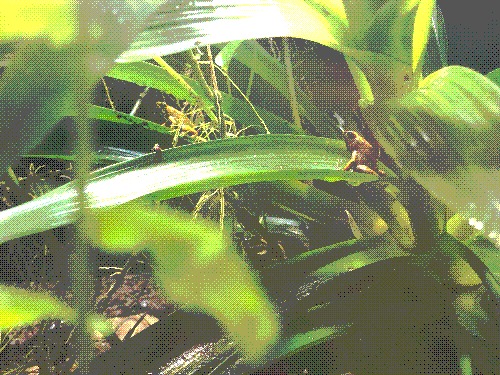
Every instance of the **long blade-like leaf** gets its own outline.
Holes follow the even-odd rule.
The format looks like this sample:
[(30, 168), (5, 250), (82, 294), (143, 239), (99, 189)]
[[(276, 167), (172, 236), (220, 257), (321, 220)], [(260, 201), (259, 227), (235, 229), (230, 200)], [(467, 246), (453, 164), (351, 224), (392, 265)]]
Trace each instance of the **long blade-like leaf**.
[(499, 68), (489, 72), (486, 76), (487, 78), (494, 82), (499, 86), (500, 86), (500, 68)]
[[(330, 176), (343, 177), (347, 179), (371, 180), (370, 176), (341, 171), (347, 157), (343, 142), (318, 137), (282, 135), (263, 135), (221, 140), (185, 146), (167, 150), (162, 153), (163, 162), (155, 162), (159, 156), (151, 154), (98, 170), (91, 175), (85, 190), (88, 207), (94, 208), (118, 205), (148, 195), (153, 199), (166, 199), (220, 187), (252, 182), (279, 180), (323, 178)], [(10, 239), (67, 224), (73, 219), (72, 212), (77, 209), (76, 191), (73, 183), (69, 183), (37, 199), (0, 213), (0, 230), (2, 242)]]
[(181, 5), (176, 7), (172, 2), (167, 2), (158, 12), (148, 27), (132, 45), (130, 49), (122, 54), (117, 61), (124, 62), (146, 60), (156, 56), (161, 56), (184, 51), (199, 45), (214, 44), (232, 41), (282, 36), (298, 37), (317, 41), (327, 45), (339, 45), (345, 30), (346, 16), (341, 1), (335, 1), (336, 7), (328, 6), (321, 7), (317, 2), (307, 2), (300, 0), (253, 0), (249, 1), (235, 0), (221, 0), (214, 2), (185, 2)]

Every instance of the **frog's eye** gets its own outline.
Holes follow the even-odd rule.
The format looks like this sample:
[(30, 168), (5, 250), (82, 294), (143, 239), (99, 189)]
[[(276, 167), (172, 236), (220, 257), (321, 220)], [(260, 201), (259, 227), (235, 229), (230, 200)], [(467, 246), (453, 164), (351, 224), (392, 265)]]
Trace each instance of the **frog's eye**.
[(356, 139), (356, 133), (355, 133), (351, 131), (347, 131), (344, 133), (344, 137), (349, 140), (353, 140)]

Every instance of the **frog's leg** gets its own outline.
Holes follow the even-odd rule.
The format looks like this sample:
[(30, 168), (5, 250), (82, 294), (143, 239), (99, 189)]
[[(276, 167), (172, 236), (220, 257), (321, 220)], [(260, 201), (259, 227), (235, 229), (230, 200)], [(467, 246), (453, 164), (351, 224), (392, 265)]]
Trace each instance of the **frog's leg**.
[(351, 158), (348, 162), (344, 167), (343, 170), (346, 171), (347, 171), (354, 168), (355, 170), (356, 166), (356, 163), (357, 151), (353, 151), (352, 153), (352, 157)]
[(356, 171), (363, 173), (366, 173), (378, 176), (379, 174), (369, 167), (365, 165), (361, 164), (359, 164), (358, 166), (357, 164)]

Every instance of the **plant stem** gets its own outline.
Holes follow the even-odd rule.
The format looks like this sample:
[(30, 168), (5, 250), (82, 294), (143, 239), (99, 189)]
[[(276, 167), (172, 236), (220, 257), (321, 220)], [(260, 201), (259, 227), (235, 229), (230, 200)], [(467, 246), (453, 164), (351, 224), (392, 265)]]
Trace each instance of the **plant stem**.
[(103, 83), (105, 90), (108, 101), (110, 104), (112, 110), (115, 111), (116, 111), (116, 109), (114, 103), (111, 98), (110, 94), (109, 89), (105, 81), (104, 77), (101, 78), (101, 79)]
[(226, 131), (225, 122), (222, 115), (221, 104), (222, 99), (218, 87), (217, 80), (215, 72), (214, 64), (212, 55), (210, 45), (207, 45), (207, 55), (208, 55), (210, 71), (212, 80), (212, 84), (214, 92), (217, 110), (217, 116), (221, 134), (222, 139), (226, 138)]
[(287, 38), (283, 39), (284, 56), (284, 60), (288, 79), (288, 83), (290, 98), (290, 102), (293, 116), (295, 124), (297, 128), (302, 129), (300, 116), (299, 112), (297, 99), (295, 89), (295, 84), (293, 76), (293, 72), (291, 62), (290, 52)]
[(137, 110), (142, 102), (143, 99), (149, 90), (149, 87), (146, 87), (142, 93), (141, 93), (139, 98), (136, 102), (132, 110), (129, 115), (134, 117)]
[(255, 113), (261, 124), (264, 128), (267, 134), (271, 134), (267, 126), (264, 121), (258, 113), (254, 106), (253, 105), (248, 98), (234, 82), (227, 74), (227, 73), (223, 71), (220, 67), (216, 66), (215, 66), (221, 73), (227, 77), (230, 82), (237, 90), (242, 96), (245, 100), (250, 106), (254, 113)]
[(207, 96), (212, 97), (215, 95), (207, 83), (202, 71), (200, 67), (199, 61), (195, 56), (192, 50), (189, 50), (188, 55), (189, 58), (193, 67), (193, 73), (196, 79), (202, 86)]

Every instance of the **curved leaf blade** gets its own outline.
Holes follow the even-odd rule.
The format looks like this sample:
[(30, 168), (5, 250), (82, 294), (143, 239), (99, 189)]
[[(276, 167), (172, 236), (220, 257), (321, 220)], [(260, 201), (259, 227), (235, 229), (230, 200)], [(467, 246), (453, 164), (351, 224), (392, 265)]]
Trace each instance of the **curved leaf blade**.
[(161, 56), (184, 51), (193, 48), (197, 45), (215, 44), (237, 40), (243, 40), (283, 36), (298, 37), (317, 41), (327, 45), (338, 45), (342, 39), (343, 28), (337, 29), (331, 26), (329, 17), (333, 17), (341, 25), (345, 17), (340, 6), (323, 6), (318, 11), (316, 3), (309, 4), (301, 0), (263, 0), (241, 1), (221, 0), (214, 3), (210, 2), (167, 2), (156, 14), (147, 28), (132, 45), (130, 49), (122, 54), (116, 61), (121, 62), (126, 62), (146, 60), (156, 56)]
[[(251, 182), (278, 180), (325, 178), (334, 176), (362, 180), (366, 177), (362, 174), (349, 173), (341, 170), (347, 159), (344, 142), (329, 139), (306, 136), (278, 135), (264, 135), (220, 140), (168, 149), (162, 153), (163, 162), (155, 162), (158, 156), (151, 154), (104, 168), (92, 173), (85, 190), (88, 207), (94, 208), (118, 205), (148, 195), (148, 199), (165, 199), (221, 187)], [(0, 213), (1, 242), (21, 236), (38, 232), (70, 223), (73, 218), (72, 212), (77, 211), (76, 191), (73, 181), (34, 200)]]
[(231, 248), (229, 239), (215, 224), (199, 220), (195, 223), (196, 231), (185, 222), (192, 222), (192, 216), (163, 209), (151, 209), (135, 202), (131, 202), (122, 206), (93, 210), (95, 222), (94, 242), (107, 251), (124, 251), (131, 252), (146, 249), (153, 257), (155, 279), (167, 297), (186, 310), (201, 310), (211, 315), (223, 324), (229, 334), (248, 355), (255, 355), (269, 348), (276, 338), (280, 330), (280, 325), (275, 309), (243, 259)]

